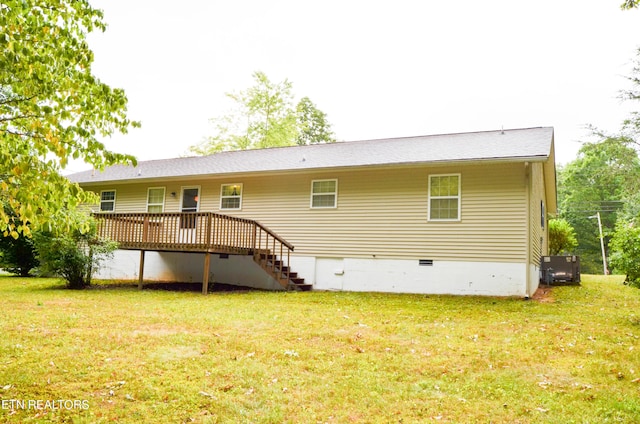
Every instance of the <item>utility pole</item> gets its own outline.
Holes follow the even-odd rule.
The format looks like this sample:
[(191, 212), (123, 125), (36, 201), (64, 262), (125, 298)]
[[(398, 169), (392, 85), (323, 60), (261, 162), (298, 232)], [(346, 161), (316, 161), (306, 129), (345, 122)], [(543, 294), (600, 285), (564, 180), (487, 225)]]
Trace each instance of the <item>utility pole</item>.
[(608, 270), (607, 266), (605, 250), (604, 243), (602, 227), (600, 214), (599, 210), (596, 215), (592, 216), (589, 216), (590, 219), (597, 218), (599, 231), (600, 241), (602, 254), (603, 266), (603, 271), (604, 275), (608, 275)]

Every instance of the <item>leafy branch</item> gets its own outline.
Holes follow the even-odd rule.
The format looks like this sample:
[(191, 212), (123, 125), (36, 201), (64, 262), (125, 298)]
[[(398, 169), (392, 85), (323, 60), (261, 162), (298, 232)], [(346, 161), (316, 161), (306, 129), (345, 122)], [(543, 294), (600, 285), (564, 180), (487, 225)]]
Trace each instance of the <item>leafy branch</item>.
[(140, 124), (127, 118), (127, 99), (123, 90), (109, 87), (92, 74), (93, 53), (89, 48), (86, 39), (87, 34), (95, 30), (106, 30), (102, 11), (92, 8), (88, 0), (3, 0), (0, 6), (0, 26), (3, 30), (0, 39), (0, 151), (0, 175), (8, 176), (0, 180), (0, 197), (15, 211), (15, 216), (10, 217), (0, 210), (0, 234), (16, 236), (27, 223), (34, 227), (54, 225), (63, 228), (74, 225), (69, 218), (69, 212), (81, 204), (95, 199), (59, 174), (71, 158), (82, 159), (97, 170), (116, 163), (135, 163), (133, 156), (108, 151), (98, 137), (108, 137), (116, 132), (124, 133)]

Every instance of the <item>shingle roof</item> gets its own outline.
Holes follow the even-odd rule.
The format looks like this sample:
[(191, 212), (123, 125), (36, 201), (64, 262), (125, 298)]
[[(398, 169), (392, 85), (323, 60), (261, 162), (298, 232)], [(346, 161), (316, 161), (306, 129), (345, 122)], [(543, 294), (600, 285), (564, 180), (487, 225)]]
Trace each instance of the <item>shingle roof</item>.
[(553, 135), (553, 127), (502, 130), (357, 141), (227, 152), (223, 152), (207, 156), (189, 157), (138, 162), (136, 167), (119, 165), (108, 167), (102, 172), (90, 170), (69, 175), (70, 181), (82, 183), (135, 180), (244, 173), (271, 172), (333, 168), (447, 162), (502, 160), (546, 160), (551, 154)]

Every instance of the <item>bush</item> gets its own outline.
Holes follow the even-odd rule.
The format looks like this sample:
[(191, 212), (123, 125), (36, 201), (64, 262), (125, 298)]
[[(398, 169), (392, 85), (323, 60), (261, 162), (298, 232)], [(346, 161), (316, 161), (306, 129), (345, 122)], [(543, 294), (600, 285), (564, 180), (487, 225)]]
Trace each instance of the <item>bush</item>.
[[(35, 249), (31, 235), (31, 228), (29, 223), (24, 223), (17, 228), (13, 228), (12, 231), (7, 230), (0, 233), (0, 268), (8, 272), (25, 277), (29, 276), (30, 271), (38, 265)], [(17, 215), (6, 199), (3, 192), (0, 196), (0, 211), (3, 211), (9, 223), (17, 220)]]
[(636, 287), (640, 287), (640, 227), (635, 226), (632, 222), (619, 219), (616, 225), (615, 233), (609, 244), (611, 252), (610, 257), (610, 264), (616, 273), (627, 274), (626, 282)]
[(77, 226), (85, 230), (76, 229), (67, 234), (56, 234), (50, 231), (42, 231), (37, 233), (35, 237), (35, 243), (40, 263), (40, 271), (47, 274), (58, 275), (65, 279), (69, 288), (76, 289), (81, 289), (90, 285), (92, 276), (94, 272), (104, 260), (112, 256), (113, 252), (118, 246), (114, 241), (98, 239), (95, 223), (92, 219), (88, 225)]
[(32, 238), (22, 234), (16, 239), (9, 235), (4, 237), (0, 233), (0, 268), (8, 272), (25, 277), (29, 276), (31, 270), (38, 266), (38, 262), (34, 245)]
[(558, 255), (564, 253), (568, 254), (573, 253), (573, 250), (577, 247), (578, 243), (576, 237), (575, 231), (569, 222), (564, 219), (551, 219), (549, 222), (549, 255)]

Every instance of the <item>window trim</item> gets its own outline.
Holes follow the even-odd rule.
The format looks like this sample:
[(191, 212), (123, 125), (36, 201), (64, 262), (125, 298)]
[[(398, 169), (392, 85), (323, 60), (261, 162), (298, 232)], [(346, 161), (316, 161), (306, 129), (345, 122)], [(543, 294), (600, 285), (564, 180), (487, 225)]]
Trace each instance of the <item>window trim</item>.
[[(113, 213), (116, 211), (116, 207), (117, 191), (114, 189), (109, 189), (107, 190), (101, 190), (100, 195), (99, 211), (102, 212), (108, 212)], [(107, 193), (105, 192), (113, 192), (113, 200), (106, 200), (106, 201), (102, 199), (103, 193)], [(113, 204), (113, 209), (109, 210), (103, 210), (102, 206), (104, 202), (108, 202)]]
[[(447, 174), (433, 174), (429, 175), (428, 180), (428, 203), (427, 220), (435, 222), (457, 222), (461, 221), (461, 210), (462, 206), (461, 197), (461, 173), (449, 173)], [(432, 177), (451, 177), (455, 175), (458, 179), (458, 192), (457, 196), (432, 196), (431, 193)], [(432, 204), (432, 200), (436, 200), (438, 199), (455, 199), (458, 201), (457, 216), (456, 218), (431, 218)]]
[[(164, 213), (166, 197), (166, 187), (162, 186), (158, 186), (160, 187), (148, 187), (147, 192), (147, 196), (146, 209), (147, 213), (151, 213), (149, 211), (149, 207), (152, 206), (161, 206), (161, 211), (159, 212), (153, 212), (156, 213)], [(162, 202), (160, 203), (150, 203), (149, 200), (149, 195), (151, 190), (160, 190), (160, 188), (163, 192), (162, 197)]]
[[(220, 199), (219, 210), (242, 210), (243, 192), (243, 183), (227, 183), (221, 184), (220, 191)], [(240, 191), (239, 195), (233, 195), (223, 196), (224, 187), (227, 187), (225, 186), (239, 187)], [(239, 199), (239, 203), (238, 207), (232, 207), (234, 208), (227, 207), (223, 207), (223, 199), (235, 199)]]
[[(311, 182), (310, 209), (336, 209), (338, 206), (338, 178), (334, 179), (322, 179), (312, 180)], [(314, 193), (314, 184), (320, 182), (326, 182), (328, 181), (335, 182), (335, 191), (331, 193)], [(315, 206), (313, 201), (315, 196), (323, 195), (324, 196), (333, 194), (334, 198), (334, 204), (331, 206)]]

